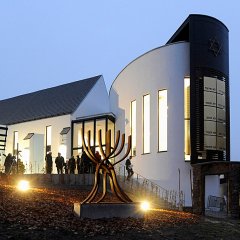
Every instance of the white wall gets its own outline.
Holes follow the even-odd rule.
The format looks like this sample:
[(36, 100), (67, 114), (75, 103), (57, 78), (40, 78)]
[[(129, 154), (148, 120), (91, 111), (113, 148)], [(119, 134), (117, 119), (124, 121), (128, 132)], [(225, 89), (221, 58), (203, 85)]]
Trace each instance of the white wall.
[[(64, 115), (57, 117), (49, 118), (21, 123), (8, 126), (8, 132), (6, 149), (5, 153), (7, 154), (13, 152), (13, 133), (14, 131), (18, 131), (19, 135), (19, 150), (23, 151), (25, 149), (30, 149), (30, 145), (29, 140), (23, 140), (26, 136), (29, 133), (33, 133), (37, 134), (44, 135), (44, 142), (43, 151), (45, 154), (46, 150), (46, 126), (52, 125), (52, 154), (54, 158), (57, 156), (61, 142), (61, 137), (60, 133), (63, 128), (66, 127), (71, 127), (71, 124), (70, 115)], [(69, 131), (67, 142), (66, 140), (67, 148), (67, 158), (69, 158), (71, 149), (70, 142), (70, 133)], [(55, 163), (54, 166), (55, 168)]]
[(74, 113), (72, 116), (73, 120), (77, 118), (95, 115), (106, 113), (109, 113), (109, 98), (108, 94), (103, 77), (101, 77), (96, 83), (86, 97), (82, 102), (78, 108)]
[[(186, 201), (186, 205), (191, 205), (190, 173), (191, 165), (184, 161), (184, 77), (189, 75), (190, 68), (189, 57), (189, 44), (182, 42), (161, 47), (153, 50), (141, 56), (129, 64), (116, 78), (110, 90), (110, 109), (117, 117), (116, 126), (116, 130), (120, 130), (128, 135), (130, 134), (130, 102), (136, 99), (137, 107), (137, 146), (136, 148), (137, 154), (132, 161), (135, 171), (147, 178), (152, 180), (161, 186), (170, 190), (178, 190), (179, 178), (179, 173), (178, 169), (180, 169), (180, 174), (181, 190), (185, 191)], [(158, 90), (168, 89), (168, 152), (158, 152)], [(151, 139), (150, 154), (143, 154), (142, 117), (142, 96), (150, 93), (151, 109), (151, 128), (150, 133)]]
[(34, 134), (31, 139), (24, 141), (29, 141), (30, 145), (29, 147), (30, 159), (31, 169), (28, 169), (32, 172), (30, 173), (43, 173), (43, 169), (45, 166), (45, 156), (44, 141), (45, 137), (44, 134)]

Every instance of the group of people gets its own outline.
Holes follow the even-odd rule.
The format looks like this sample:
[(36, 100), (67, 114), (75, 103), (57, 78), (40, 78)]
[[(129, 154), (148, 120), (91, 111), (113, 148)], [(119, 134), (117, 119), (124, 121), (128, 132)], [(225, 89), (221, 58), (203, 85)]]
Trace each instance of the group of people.
[[(77, 155), (76, 160), (74, 156), (73, 156), (65, 162), (64, 157), (60, 154), (62, 153), (58, 153), (58, 155), (55, 159), (55, 164), (57, 169), (57, 173), (60, 174), (64, 174), (62, 173), (69, 174), (74, 174), (76, 169), (78, 174), (85, 173), (94, 173), (95, 171), (95, 166), (89, 158), (85, 152), (83, 152), (81, 156)], [(45, 158), (46, 164), (46, 173), (51, 174), (53, 169), (53, 163), (52, 152), (48, 152)]]
[[(73, 155), (66, 163), (64, 159), (60, 152), (58, 155), (55, 159), (55, 162), (58, 174), (64, 174), (62, 173), (69, 174), (74, 174), (77, 167), (77, 172), (78, 174), (85, 173), (94, 173), (96, 168), (94, 164), (87, 155), (84, 150), (81, 156), (77, 155), (76, 160)], [(46, 163), (46, 173), (51, 174), (53, 169), (53, 167), (52, 152), (50, 152), (46, 155), (45, 159)], [(128, 175), (127, 176), (127, 180), (129, 180), (134, 173), (131, 162), (132, 156), (131, 156), (126, 160), (125, 164)], [(97, 153), (96, 151), (96, 156), (98, 156), (99, 160), (101, 160), (101, 156), (98, 151)]]
[[(69, 160), (65, 162), (64, 157), (60, 155), (62, 154), (58, 152), (58, 156), (55, 159), (55, 164), (57, 169), (57, 173), (60, 174), (64, 174), (62, 173), (69, 174), (74, 174), (76, 169), (78, 174), (85, 173), (94, 173), (96, 168), (94, 164), (87, 155), (85, 151), (84, 151), (81, 156), (77, 155), (76, 160), (73, 155)], [(16, 161), (14, 155), (13, 157), (11, 153), (9, 153), (6, 157), (4, 164), (6, 174), (10, 174), (12, 166), (13, 166)], [(52, 152), (48, 152), (46, 155), (45, 159), (46, 163), (46, 172), (47, 174), (51, 174), (53, 169), (53, 163)], [(129, 180), (134, 173), (131, 162), (132, 156), (131, 156), (126, 160), (125, 164), (127, 172), (127, 180)], [(96, 155), (100, 161), (101, 160), (101, 156), (97, 150)]]

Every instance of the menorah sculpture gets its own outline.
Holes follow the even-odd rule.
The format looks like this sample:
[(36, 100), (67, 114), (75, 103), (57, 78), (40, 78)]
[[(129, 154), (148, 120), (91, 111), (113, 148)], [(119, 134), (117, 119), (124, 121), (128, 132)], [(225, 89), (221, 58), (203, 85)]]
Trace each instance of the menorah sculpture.
[(105, 198), (107, 191), (107, 177), (109, 177), (110, 187), (113, 194), (122, 202), (127, 203), (131, 203), (132, 201), (127, 195), (121, 188), (118, 183), (115, 171), (114, 166), (122, 161), (127, 157), (130, 152), (131, 148), (131, 136), (128, 137), (128, 145), (127, 150), (123, 157), (119, 160), (114, 163), (110, 163), (109, 159), (115, 158), (117, 156), (121, 153), (124, 147), (125, 143), (125, 134), (122, 134), (122, 138), (120, 148), (118, 149), (120, 138), (120, 131), (117, 131), (116, 140), (114, 145), (111, 150), (111, 130), (106, 131), (105, 144), (106, 142), (105, 153), (103, 149), (102, 138), (102, 134), (100, 129), (98, 133), (98, 138), (99, 146), (102, 157), (101, 160), (92, 150), (90, 142), (90, 137), (91, 135), (89, 130), (88, 133), (88, 144), (87, 146), (84, 138), (84, 134), (82, 131), (82, 140), (83, 148), (85, 152), (90, 159), (96, 166), (94, 185), (91, 191), (82, 204), (86, 203), (90, 203), (94, 202), (100, 186), (100, 180), (102, 175), (103, 186), (103, 190), (102, 195), (95, 203), (101, 202)]

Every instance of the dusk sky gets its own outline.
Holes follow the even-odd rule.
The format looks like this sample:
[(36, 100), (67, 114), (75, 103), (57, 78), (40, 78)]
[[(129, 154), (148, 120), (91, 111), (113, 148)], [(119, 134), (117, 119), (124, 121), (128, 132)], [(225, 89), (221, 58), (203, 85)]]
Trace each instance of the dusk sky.
[(150, 0), (146, 1), (132, 0), (90, 0), (86, 1), (76, 0), (0, 0), (0, 75), (1, 85), (0, 100), (31, 92), (98, 75), (103, 75), (108, 90), (118, 74), (126, 65), (137, 57), (154, 48), (164, 45), (189, 14), (202, 14), (214, 17), (223, 22), (229, 29), (230, 43), (230, 80), (231, 122), (231, 160), (240, 160), (238, 150), (240, 139), (240, 110), (239, 105), (240, 101), (239, 92), (240, 88), (238, 55), (240, 56), (239, 38), (240, 34), (239, 21), (240, 4), (236, 1), (226, 1), (212, 0), (208, 1), (178, 0)]

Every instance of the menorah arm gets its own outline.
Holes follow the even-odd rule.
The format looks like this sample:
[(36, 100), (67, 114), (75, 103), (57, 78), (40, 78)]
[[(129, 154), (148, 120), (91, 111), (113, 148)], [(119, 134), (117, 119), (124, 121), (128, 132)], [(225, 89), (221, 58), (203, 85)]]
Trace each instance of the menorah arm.
[(121, 145), (118, 151), (115, 155), (111, 156), (110, 159), (113, 158), (114, 158), (119, 155), (122, 151), (124, 147), (125, 141), (125, 134), (122, 134), (122, 138)]
[[(96, 160), (94, 155), (93, 154), (91, 150), (91, 147), (90, 149), (89, 147), (90, 151), (89, 153), (88, 148), (86, 145), (85, 140), (83, 134), (83, 130), (82, 132), (82, 142), (83, 148), (88, 157), (96, 164), (98, 163)], [(89, 135), (89, 141), (90, 139), (90, 133)]]
[(117, 179), (114, 168), (110, 171), (113, 182), (113, 185), (115, 189), (116, 187), (115, 193), (119, 199), (123, 201), (124, 202), (132, 202), (132, 201), (123, 191), (119, 185)]
[(113, 164), (113, 166), (124, 160), (129, 154), (131, 149), (131, 136), (129, 136), (128, 139), (128, 147), (126, 152), (124, 156), (119, 160)]
[(105, 198), (107, 190), (107, 174), (108, 173), (104, 172), (103, 179), (103, 193), (99, 200), (96, 202), (99, 203), (100, 202)]
[(103, 150), (102, 143), (102, 139), (101, 128), (98, 132), (98, 136), (99, 146), (101, 154), (102, 155), (104, 159), (100, 161), (103, 162), (106, 158), (106, 156)]
[(96, 169), (95, 176), (94, 185), (91, 191), (82, 203), (84, 203), (88, 202), (90, 198), (94, 195), (95, 197), (96, 193), (97, 189), (98, 191), (99, 183), (99, 178), (98, 171), (99, 167), (98, 165)]
[(118, 146), (120, 138), (120, 130), (117, 131), (116, 140), (114, 146), (114, 147), (111, 152), (109, 156), (110, 157), (114, 154)]
[(88, 134), (88, 148), (87, 146), (89, 154), (93, 157), (89, 159), (91, 159), (95, 161), (95, 163), (99, 161), (98, 160), (95, 155), (92, 151), (91, 146), (91, 140), (90, 142), (91, 138), (90, 140), (91, 136), (91, 133), (89, 129)]

